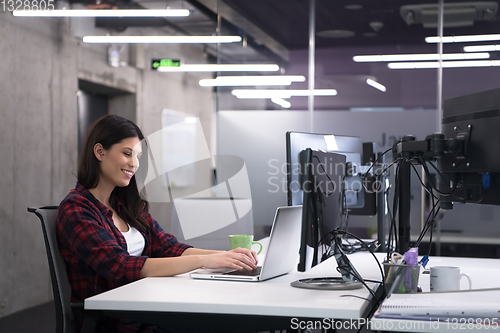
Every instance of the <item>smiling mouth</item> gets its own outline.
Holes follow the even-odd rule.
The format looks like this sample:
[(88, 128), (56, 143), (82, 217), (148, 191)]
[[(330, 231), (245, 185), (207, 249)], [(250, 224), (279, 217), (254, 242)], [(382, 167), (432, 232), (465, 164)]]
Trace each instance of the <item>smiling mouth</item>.
[(134, 174), (133, 172), (126, 170), (122, 170), (130, 179)]

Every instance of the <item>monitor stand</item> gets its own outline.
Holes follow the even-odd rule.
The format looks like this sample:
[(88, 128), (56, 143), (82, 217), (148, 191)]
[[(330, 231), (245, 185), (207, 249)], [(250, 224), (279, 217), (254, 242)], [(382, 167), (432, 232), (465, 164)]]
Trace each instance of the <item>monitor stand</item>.
[(338, 271), (342, 274), (342, 277), (325, 277), (301, 279), (291, 283), (292, 287), (311, 289), (328, 290), (348, 290), (359, 289), (363, 287), (362, 278), (351, 263), (340, 246), (341, 242), (341, 239), (338, 234), (335, 236), (334, 251), (333, 255), (337, 262)]
[(292, 287), (309, 289), (326, 290), (350, 290), (359, 289), (363, 287), (362, 283), (358, 281), (346, 281), (341, 277), (320, 277), (316, 278), (311, 278), (301, 279), (291, 282)]

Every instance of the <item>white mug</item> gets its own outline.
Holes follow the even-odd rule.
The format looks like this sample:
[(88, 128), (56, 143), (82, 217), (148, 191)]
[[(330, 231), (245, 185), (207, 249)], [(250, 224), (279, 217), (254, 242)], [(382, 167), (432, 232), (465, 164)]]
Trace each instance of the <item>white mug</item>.
[(456, 291), (460, 290), (460, 279), (464, 276), (468, 279), (469, 285), (469, 289), (472, 289), (472, 282), (470, 276), (466, 274), (460, 272), (460, 268), (451, 266), (435, 266), (430, 268), (430, 288), (431, 292), (435, 292)]

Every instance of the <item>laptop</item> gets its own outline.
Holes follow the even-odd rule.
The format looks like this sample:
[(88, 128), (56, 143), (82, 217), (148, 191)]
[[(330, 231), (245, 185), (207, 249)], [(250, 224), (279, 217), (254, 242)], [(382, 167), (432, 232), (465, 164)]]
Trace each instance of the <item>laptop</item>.
[(190, 277), (196, 279), (222, 280), (237, 281), (248, 281), (255, 282), (262, 281), (286, 274), (296, 268), (298, 261), (298, 256), (300, 245), (302, 206), (292, 206), (278, 207), (276, 211), (270, 236), (268, 250), (262, 265), (251, 271), (245, 270), (223, 269), (214, 270), (202, 269), (191, 272)]

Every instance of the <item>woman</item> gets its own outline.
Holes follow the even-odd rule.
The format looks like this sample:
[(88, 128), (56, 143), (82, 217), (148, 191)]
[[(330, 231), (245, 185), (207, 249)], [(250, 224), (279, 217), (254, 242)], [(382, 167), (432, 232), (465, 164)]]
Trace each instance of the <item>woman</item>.
[[(57, 232), (59, 247), (66, 263), (69, 280), (72, 287), (72, 301), (81, 301), (86, 298), (147, 276), (171, 276), (188, 272), (201, 267), (210, 268), (228, 267), (238, 269), (256, 269), (257, 257), (254, 251), (239, 248), (228, 252), (197, 249), (179, 242), (173, 235), (166, 233), (150, 215), (148, 202), (142, 199), (138, 191), (135, 175), (142, 152), (141, 141), (144, 137), (140, 129), (131, 121), (115, 115), (107, 115), (96, 121), (89, 132), (82, 150), (78, 168), (78, 181), (75, 187), (60, 204), (58, 213)], [(105, 332), (148, 332), (152, 329), (145, 325), (118, 320), (106, 319), (99, 330)], [(74, 313), (80, 327), (82, 320), (82, 313)]]

